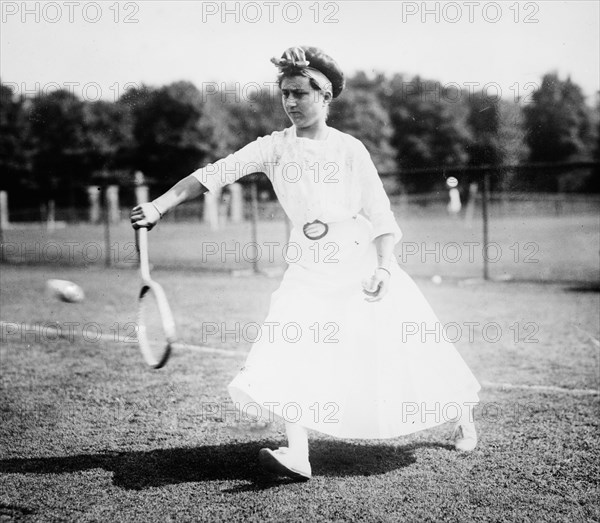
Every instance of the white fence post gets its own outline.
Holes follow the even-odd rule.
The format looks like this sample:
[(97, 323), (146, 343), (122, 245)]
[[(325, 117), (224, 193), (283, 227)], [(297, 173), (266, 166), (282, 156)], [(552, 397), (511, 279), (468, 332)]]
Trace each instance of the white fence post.
[(101, 218), (101, 210), (100, 201), (101, 191), (101, 187), (95, 185), (93, 186), (88, 186), (87, 189), (89, 205), (89, 222), (92, 224), (96, 224), (100, 222)]
[(244, 220), (243, 207), (243, 189), (240, 183), (234, 183), (229, 185), (229, 188), (231, 196), (231, 223), (240, 223)]
[(211, 229), (215, 230), (219, 228), (219, 212), (218, 212), (220, 196), (220, 190), (217, 195), (210, 192), (204, 193), (204, 203), (203, 220), (210, 225)]
[(0, 228), (4, 229), (8, 227), (10, 222), (9, 221), (8, 199), (8, 195), (6, 191), (0, 191)]
[(119, 195), (119, 185), (109, 185), (106, 189), (106, 200), (108, 212), (108, 215), (110, 223), (118, 223), (120, 220)]

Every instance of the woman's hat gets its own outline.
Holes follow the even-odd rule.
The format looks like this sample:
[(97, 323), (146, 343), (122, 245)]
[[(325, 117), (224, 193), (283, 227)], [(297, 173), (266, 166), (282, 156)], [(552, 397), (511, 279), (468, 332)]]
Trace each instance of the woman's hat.
[(332, 58), (317, 47), (303, 46), (299, 47), (290, 47), (282, 54), (281, 58), (272, 58), (271, 61), (279, 68), (281, 76), (289, 76), (302, 75), (313, 79), (319, 86), (323, 90), (330, 90), (334, 99), (341, 93), (345, 85), (345, 80), (344, 75), (338, 64)]

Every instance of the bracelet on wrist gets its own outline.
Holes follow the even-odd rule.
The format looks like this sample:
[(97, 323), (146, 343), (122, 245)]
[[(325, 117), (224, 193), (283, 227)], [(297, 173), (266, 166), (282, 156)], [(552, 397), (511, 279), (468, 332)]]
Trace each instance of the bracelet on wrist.
[(149, 202), (152, 204), (159, 214), (160, 218), (162, 218), (164, 214), (154, 202)]
[(378, 270), (383, 270), (389, 274), (391, 277), (391, 273), (390, 270), (384, 267), (381, 266), (376, 269)]

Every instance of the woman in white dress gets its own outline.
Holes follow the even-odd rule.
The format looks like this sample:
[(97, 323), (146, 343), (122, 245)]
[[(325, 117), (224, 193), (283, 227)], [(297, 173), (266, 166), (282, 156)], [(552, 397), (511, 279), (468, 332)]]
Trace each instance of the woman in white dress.
[(477, 403), (480, 386), (452, 344), (445, 340), (444, 329), (412, 279), (399, 267), (392, 253), (402, 234), (396, 222), (383, 186), (366, 148), (358, 140), (326, 125), (329, 105), (344, 89), (344, 75), (333, 59), (315, 47), (293, 47), (273, 61), (278, 67), (283, 106), (293, 126), (260, 138), (227, 157), (194, 172), (157, 199), (132, 209), (131, 220), (134, 227), (153, 227), (173, 206), (209, 191), (215, 191), (249, 173), (264, 172), (268, 176), (282, 206), (293, 225), (288, 246), (289, 266), (272, 298), (268, 315), (241, 371), (228, 386), (233, 402), (246, 415), (268, 420), (284, 419), (289, 445), (276, 450), (262, 449), (258, 456), (266, 470), (298, 479), (310, 479), (307, 428), (342, 438), (393, 438), (455, 420), (455, 445), (458, 450), (471, 451), (477, 443), (472, 407)]

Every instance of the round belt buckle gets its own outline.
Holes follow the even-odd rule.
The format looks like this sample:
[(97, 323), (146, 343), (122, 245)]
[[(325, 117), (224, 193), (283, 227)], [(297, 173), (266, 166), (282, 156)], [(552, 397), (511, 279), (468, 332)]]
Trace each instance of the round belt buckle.
[[(310, 223), (306, 223), (303, 227), (303, 232), (306, 237), (311, 240), (317, 240), (323, 238), (328, 232), (328, 224), (324, 223), (319, 220), (315, 220)], [(313, 225), (317, 225), (317, 232), (310, 235), (307, 233), (307, 229)]]

